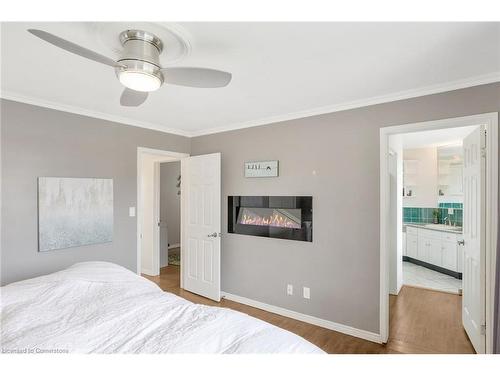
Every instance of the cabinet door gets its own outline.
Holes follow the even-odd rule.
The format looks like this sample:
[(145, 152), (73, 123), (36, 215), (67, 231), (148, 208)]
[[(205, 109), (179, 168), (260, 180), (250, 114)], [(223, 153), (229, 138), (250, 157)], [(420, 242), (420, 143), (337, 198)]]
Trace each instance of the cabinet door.
[(442, 267), (453, 271), (457, 271), (458, 267), (457, 263), (457, 246), (456, 242), (447, 241), (443, 241), (442, 244), (442, 253), (443, 251), (442, 262), (443, 262)]
[(417, 235), (409, 234), (407, 232), (406, 241), (407, 245), (406, 246), (406, 255), (409, 257), (416, 259), (418, 258), (418, 239)]
[(428, 257), (430, 263), (437, 266), (442, 266), (442, 251), (441, 240), (437, 239), (430, 239), (428, 248), (429, 254), (428, 253), (429, 259)]
[(429, 244), (430, 240), (428, 238), (419, 236), (418, 246), (418, 250), (417, 259), (426, 262), (428, 262), (429, 254)]

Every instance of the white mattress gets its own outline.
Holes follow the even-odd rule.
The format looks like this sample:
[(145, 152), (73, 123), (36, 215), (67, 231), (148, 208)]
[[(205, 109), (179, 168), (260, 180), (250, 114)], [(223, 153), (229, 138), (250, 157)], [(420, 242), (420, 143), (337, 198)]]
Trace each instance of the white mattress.
[(195, 304), (162, 290), (155, 284), (118, 265), (104, 262), (86, 262), (76, 264), (63, 271), (11, 284), (1, 288), (1, 303), (2, 321), (1, 344), (3, 352), (16, 351), (40, 351), (90, 353), (322, 353), (320, 349), (297, 335), (242, 313), (228, 309)]

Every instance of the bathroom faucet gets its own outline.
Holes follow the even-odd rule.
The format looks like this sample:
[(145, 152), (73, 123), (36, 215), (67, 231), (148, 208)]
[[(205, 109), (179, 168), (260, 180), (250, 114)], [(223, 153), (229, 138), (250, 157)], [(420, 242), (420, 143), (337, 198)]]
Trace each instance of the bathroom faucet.
[(448, 225), (451, 226), (452, 226), (451, 220), (448, 216), (444, 218), (444, 224), (447, 225), (446, 222), (448, 219)]

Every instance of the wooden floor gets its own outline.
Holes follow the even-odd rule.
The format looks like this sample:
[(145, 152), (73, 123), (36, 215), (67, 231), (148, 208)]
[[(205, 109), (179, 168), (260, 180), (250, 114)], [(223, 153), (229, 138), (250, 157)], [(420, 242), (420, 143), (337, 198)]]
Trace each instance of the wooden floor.
[(157, 284), (164, 290), (175, 294), (195, 303), (230, 308), (250, 315), (292, 332), (303, 337), (328, 353), (363, 353), (372, 354), (383, 353), (474, 353), (473, 348), (462, 327), (461, 320), (461, 296), (458, 295), (406, 286), (403, 287), (399, 295), (390, 297), (390, 335), (389, 342), (384, 345), (378, 344), (268, 312), (235, 302), (223, 299), (218, 303), (186, 291), (180, 288), (180, 282), (179, 267), (170, 265), (161, 269), (160, 275), (155, 277), (144, 276)]

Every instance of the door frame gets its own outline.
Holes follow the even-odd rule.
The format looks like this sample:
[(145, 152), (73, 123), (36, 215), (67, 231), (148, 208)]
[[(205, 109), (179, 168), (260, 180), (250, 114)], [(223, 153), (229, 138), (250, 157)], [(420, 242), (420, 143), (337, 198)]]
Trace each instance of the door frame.
[[(142, 251), (142, 223), (143, 219), (142, 194), (142, 188), (141, 184), (142, 176), (142, 159), (144, 155), (153, 155), (158, 157), (159, 161), (151, 161), (154, 165), (153, 185), (154, 193), (154, 204), (153, 215), (154, 217), (158, 216), (160, 205), (159, 195), (160, 189), (160, 163), (165, 162), (170, 162), (179, 161), (183, 158), (189, 157), (190, 154), (143, 147), (137, 147), (137, 199), (136, 204), (137, 208), (136, 212), (137, 234), (136, 252), (137, 260), (136, 259), (137, 265), (136, 271), (138, 275), (141, 275), (142, 263), (141, 259)], [(160, 261), (159, 242), (158, 233), (154, 236), (153, 243), (153, 251), (155, 260), (155, 269), (151, 272), (159, 274)], [(169, 160), (161, 161), (162, 158)], [(181, 218), (182, 216), (182, 207), (181, 205)], [(182, 232), (182, 221), (181, 223), (181, 234)], [(182, 282), (182, 274), (181, 276), (181, 284)]]
[(382, 342), (387, 343), (389, 336), (389, 242), (389, 219), (387, 215), (390, 200), (389, 187), (389, 170), (388, 166), (389, 148), (389, 137), (397, 134), (479, 125), (485, 125), (487, 135), (486, 140), (486, 213), (485, 243), (486, 273), (486, 353), (493, 353), (493, 326), (495, 279), (496, 253), (498, 225), (498, 207), (499, 149), (498, 112), (483, 114), (393, 126), (384, 127), (380, 129), (380, 312), (380, 337)]

